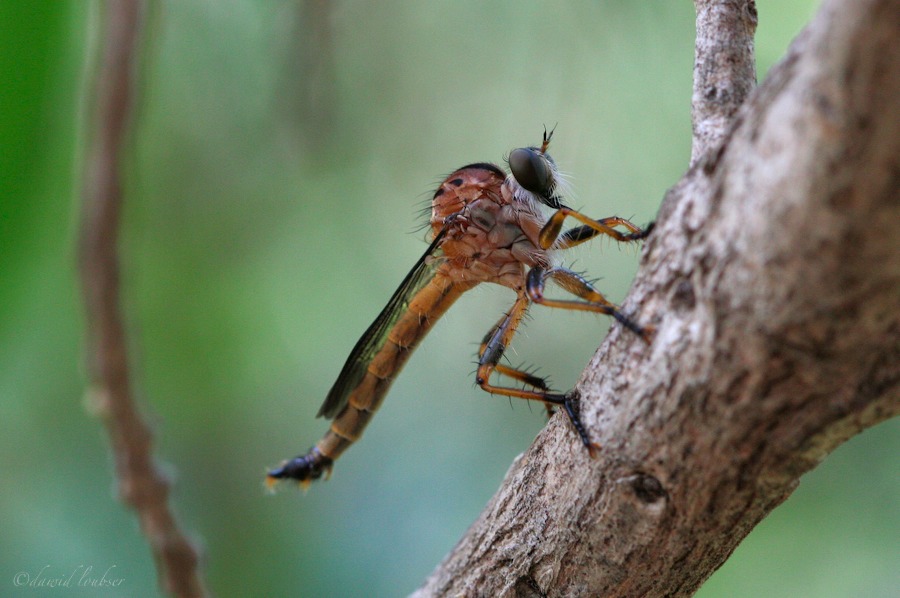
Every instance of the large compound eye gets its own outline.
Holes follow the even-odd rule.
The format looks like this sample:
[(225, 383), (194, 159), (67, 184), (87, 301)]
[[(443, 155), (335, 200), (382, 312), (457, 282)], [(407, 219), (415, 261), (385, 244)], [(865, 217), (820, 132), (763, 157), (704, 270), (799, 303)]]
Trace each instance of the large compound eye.
[(525, 189), (541, 196), (550, 195), (552, 182), (550, 169), (544, 158), (535, 150), (531, 148), (519, 148), (511, 152), (508, 161), (512, 174), (518, 183)]

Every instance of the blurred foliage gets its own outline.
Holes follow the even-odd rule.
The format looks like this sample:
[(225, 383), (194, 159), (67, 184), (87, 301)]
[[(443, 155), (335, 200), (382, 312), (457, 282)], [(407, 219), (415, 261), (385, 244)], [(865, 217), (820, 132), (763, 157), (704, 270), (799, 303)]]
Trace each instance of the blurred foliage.
[[(510, 301), (508, 290), (476, 289), (438, 325), (404, 373), (364, 439), (339, 462), (333, 479), (308, 491), (265, 496), (261, 482), (265, 467), (308, 448), (326, 428), (312, 417), (353, 344), (424, 247), (419, 211), (440, 175), (471, 161), (500, 161), (511, 148), (537, 143), (543, 125), (558, 124), (553, 154), (574, 182), (574, 205), (596, 216), (619, 214), (643, 223), (652, 219), (665, 190), (683, 173), (689, 157), (693, 11), (689, 3), (606, 1), (591, 3), (321, 3), (327, 12), (285, 0), (217, 2), (157, 1), (148, 17), (139, 110), (129, 161), (123, 250), (124, 282), (137, 382), (146, 411), (155, 423), (159, 453), (176, 482), (172, 498), (184, 524), (203, 544), (211, 586), (218, 595), (393, 596), (414, 590), (482, 509), (512, 461), (543, 425), (542, 410), (482, 394), (472, 380), (474, 345)], [(156, 595), (154, 566), (132, 515), (116, 501), (103, 429), (83, 406), (82, 317), (73, 250), (85, 132), (85, 78), (96, 52), (100, 5), (77, 1), (0, 3), (0, 182), (0, 386), (1, 454), (7, 483), (0, 497), (0, 594), (15, 592), (13, 578), (20, 571), (65, 575), (83, 565), (124, 579), (120, 595)], [(898, 587), (898, 425), (895, 420), (850, 441), (805, 478), (795, 495), (760, 526), (702, 591), (700, 596), (886, 596)], [(511, 359), (537, 364), (562, 387), (572, 386), (609, 324), (598, 317), (536, 310)], [(816, 8), (812, 0), (759, 0), (758, 52), (761, 77)], [(600, 241), (576, 255), (576, 266), (603, 278), (599, 285), (615, 300), (622, 299), (637, 265), (637, 254)]]

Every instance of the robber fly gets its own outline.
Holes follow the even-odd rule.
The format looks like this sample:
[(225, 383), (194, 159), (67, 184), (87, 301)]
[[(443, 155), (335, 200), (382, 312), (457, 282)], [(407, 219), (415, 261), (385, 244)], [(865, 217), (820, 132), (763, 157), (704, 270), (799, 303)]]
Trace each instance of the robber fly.
[[(603, 234), (621, 242), (635, 242), (647, 237), (653, 225), (643, 230), (623, 218), (611, 217), (594, 220), (564, 205), (559, 194), (560, 172), (547, 151), (553, 134), (545, 129), (541, 146), (513, 149), (508, 158), (509, 174), (493, 163), (473, 163), (452, 172), (433, 194), (430, 224), (432, 241), (376, 319), (357, 342), (316, 416), (333, 420), (324, 437), (305, 454), (286, 461), (268, 473), (267, 482), (270, 486), (283, 479), (295, 479), (304, 486), (330, 472), (334, 462), (362, 433), (412, 352), (438, 319), (466, 291), (485, 281), (510, 288), (517, 294), (514, 303), (484, 337), (478, 353), (476, 381), (487, 392), (543, 402), (551, 413), (554, 407), (563, 408), (584, 445), (593, 454), (594, 447), (578, 415), (576, 394), (552, 392), (543, 377), (499, 363), (531, 304), (607, 314), (649, 343), (651, 330), (630, 319), (579, 274), (558, 265), (557, 253)], [(550, 279), (576, 298), (563, 300), (546, 298), (543, 290)], [(494, 372), (519, 382), (521, 387), (496, 386), (489, 381)], [(565, 218), (572, 217), (582, 224), (561, 233)], [(548, 207), (554, 211), (548, 216), (544, 212)]]

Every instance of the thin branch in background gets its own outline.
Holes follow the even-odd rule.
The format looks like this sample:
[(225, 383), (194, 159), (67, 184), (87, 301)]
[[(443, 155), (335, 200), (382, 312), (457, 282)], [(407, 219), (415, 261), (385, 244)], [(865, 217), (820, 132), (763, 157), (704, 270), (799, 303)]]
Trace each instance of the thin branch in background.
[(755, 0), (695, 0), (696, 22), (696, 34), (692, 105), (692, 117), (693, 139), (691, 161), (692, 166), (708, 149), (720, 145), (736, 113), (756, 84), (754, 37), (758, 19)]
[(127, 344), (120, 305), (119, 279), (120, 275), (117, 251), (118, 229), (122, 204), (122, 154), (132, 116), (134, 80), (140, 28), (144, 8), (139, 0), (109, 0), (105, 5), (101, 59), (92, 90), (93, 110), (83, 192), (83, 209), (80, 236), (80, 273), (87, 314), (87, 351), (91, 390), (91, 403), (105, 423), (110, 438), (121, 499), (136, 511), (156, 562), (160, 587), (168, 594), (179, 596), (204, 596), (206, 592), (199, 572), (197, 551), (179, 528), (167, 503), (170, 483), (155, 465), (152, 454), (152, 433), (135, 405), (129, 380)]

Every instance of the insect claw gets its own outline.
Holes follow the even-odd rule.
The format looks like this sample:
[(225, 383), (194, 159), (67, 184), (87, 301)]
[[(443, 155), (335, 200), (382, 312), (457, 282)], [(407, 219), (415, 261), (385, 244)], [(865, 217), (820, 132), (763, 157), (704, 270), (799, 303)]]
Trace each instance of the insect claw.
[(590, 439), (589, 435), (580, 418), (580, 406), (579, 404), (580, 396), (577, 391), (573, 389), (564, 395), (563, 401), (561, 405), (565, 411), (582, 442), (590, 454), (594, 444)]
[(649, 325), (642, 327), (642, 332), (640, 336), (648, 345), (653, 343), (652, 342), (655, 338), (657, 330), (656, 326)]

